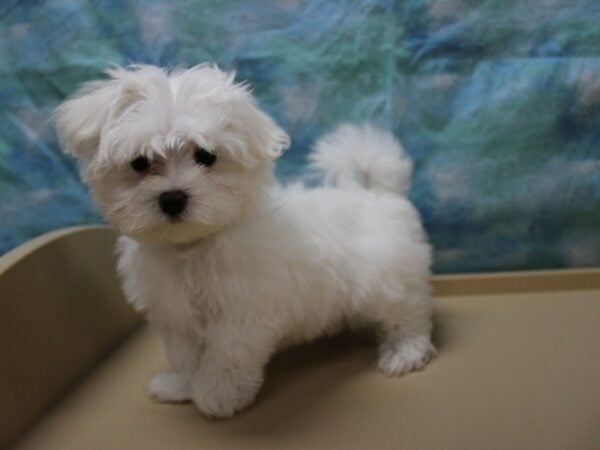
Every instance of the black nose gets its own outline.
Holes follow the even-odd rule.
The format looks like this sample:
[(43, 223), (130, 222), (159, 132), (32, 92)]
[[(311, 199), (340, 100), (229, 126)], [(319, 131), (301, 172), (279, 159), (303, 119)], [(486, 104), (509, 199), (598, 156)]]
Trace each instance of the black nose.
[(167, 191), (160, 194), (158, 200), (161, 209), (167, 216), (174, 217), (180, 215), (185, 209), (188, 199), (188, 195), (184, 192), (180, 190), (176, 190), (174, 191)]

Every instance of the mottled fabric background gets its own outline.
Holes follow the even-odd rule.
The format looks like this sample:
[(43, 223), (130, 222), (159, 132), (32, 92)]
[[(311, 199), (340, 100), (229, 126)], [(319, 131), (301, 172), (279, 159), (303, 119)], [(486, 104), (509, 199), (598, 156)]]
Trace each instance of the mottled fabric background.
[(416, 170), (411, 196), (421, 213), (435, 249), (435, 272), (453, 272), (572, 267), (600, 265), (600, 3), (596, 0), (400, 0), (330, 1), (277, 0), (243, 1), (211, 0), (86, 1), (80, 0), (28, 1), (4, 0), (0, 4), (0, 253), (32, 237), (61, 226), (101, 221), (78, 177), (76, 162), (61, 153), (48, 119), (53, 108), (81, 82), (101, 76), (102, 68), (111, 63), (143, 62), (170, 66), (215, 61), (251, 82), (262, 105), (292, 135), (293, 146), (279, 162), (278, 175), (284, 181), (300, 177), (311, 142), (340, 122), (369, 120), (395, 132), (415, 161)]

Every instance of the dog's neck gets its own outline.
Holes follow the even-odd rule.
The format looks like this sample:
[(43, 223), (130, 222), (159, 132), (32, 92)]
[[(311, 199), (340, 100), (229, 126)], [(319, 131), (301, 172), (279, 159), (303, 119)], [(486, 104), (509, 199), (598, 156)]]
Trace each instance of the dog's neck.
[(165, 244), (171, 247), (175, 252), (183, 254), (191, 251), (196, 249), (200, 244), (204, 242), (208, 239), (212, 239), (212, 236), (208, 236), (206, 237), (200, 238), (193, 241), (183, 243), (175, 244)]

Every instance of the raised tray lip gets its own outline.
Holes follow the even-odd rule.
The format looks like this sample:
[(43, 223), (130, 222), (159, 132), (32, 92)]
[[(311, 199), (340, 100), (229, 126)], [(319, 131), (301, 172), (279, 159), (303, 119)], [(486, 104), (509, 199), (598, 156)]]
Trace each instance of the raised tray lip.
[(81, 225), (62, 228), (44, 233), (21, 244), (0, 256), (0, 276), (9, 270), (9, 269), (41, 248), (45, 246), (69, 236), (94, 230), (113, 230), (108, 226), (100, 224), (92, 224), (90, 225)]
[[(536, 270), (458, 274), (433, 275), (431, 280), (435, 297), (440, 297), (507, 294), (581, 290), (600, 290), (600, 267), (583, 268)], [(16, 264), (43, 247), (57, 241), (77, 234), (102, 231), (117, 233), (114, 229), (109, 226), (100, 224), (92, 224), (63, 228), (48, 232), (22, 244), (0, 257), (0, 277)]]
[(542, 293), (555, 291), (600, 290), (600, 267), (592, 267), (590, 268), (578, 268), (497, 272), (466, 274), (434, 275), (432, 281), (435, 297), (486, 295), (497, 295), (523, 293)]

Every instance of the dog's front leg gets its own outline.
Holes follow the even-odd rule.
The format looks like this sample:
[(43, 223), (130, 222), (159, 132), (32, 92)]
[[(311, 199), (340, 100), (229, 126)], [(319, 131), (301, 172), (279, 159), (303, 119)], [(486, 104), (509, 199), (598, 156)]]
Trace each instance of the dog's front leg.
[(154, 375), (148, 384), (148, 390), (153, 398), (159, 401), (166, 402), (183, 402), (191, 400), (190, 383), (192, 375), (196, 370), (201, 356), (202, 346), (189, 337), (166, 330), (161, 332), (165, 346), (166, 353), (172, 370), (163, 371)]
[(252, 403), (263, 382), (264, 368), (272, 352), (273, 346), (267, 335), (259, 335), (256, 330), (244, 330), (237, 325), (220, 327), (217, 333), (207, 336), (206, 347), (197, 371), (193, 375), (191, 383), (191, 398), (201, 412), (210, 417), (221, 418), (230, 417)]

